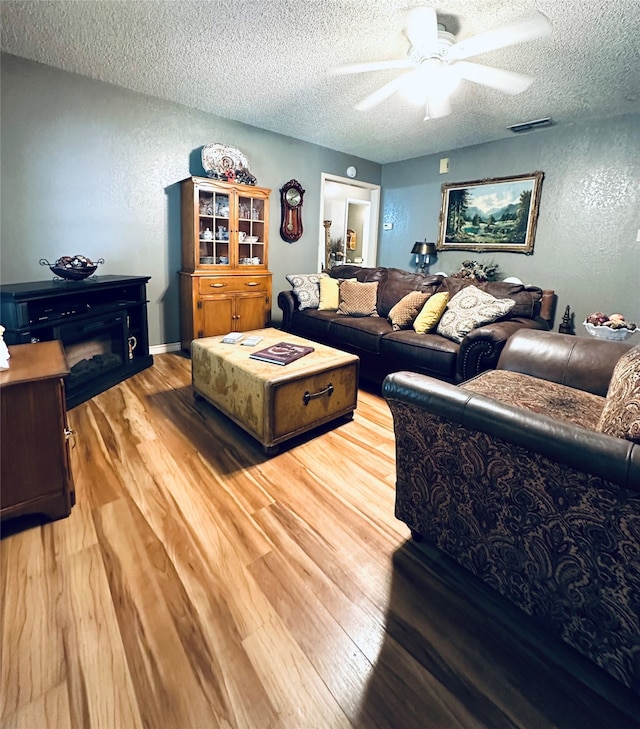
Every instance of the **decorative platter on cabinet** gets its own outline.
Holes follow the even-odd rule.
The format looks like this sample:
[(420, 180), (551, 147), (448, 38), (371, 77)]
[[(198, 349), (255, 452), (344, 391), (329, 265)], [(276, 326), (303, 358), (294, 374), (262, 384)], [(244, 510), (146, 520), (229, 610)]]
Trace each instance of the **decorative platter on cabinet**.
[(208, 176), (215, 179), (236, 180), (244, 184), (256, 184), (256, 179), (250, 172), (250, 166), (247, 157), (236, 147), (219, 143), (203, 146), (201, 153), (203, 169)]

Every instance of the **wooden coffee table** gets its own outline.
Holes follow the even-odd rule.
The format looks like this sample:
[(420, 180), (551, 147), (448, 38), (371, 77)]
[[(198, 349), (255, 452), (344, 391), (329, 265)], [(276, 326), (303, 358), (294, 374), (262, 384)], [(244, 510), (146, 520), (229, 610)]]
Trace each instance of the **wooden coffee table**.
[[(270, 328), (245, 332), (245, 338), (255, 333), (264, 339), (254, 347), (222, 343), (222, 335), (194, 340), (191, 346), (193, 395), (202, 397), (226, 415), (262, 444), (265, 454), (275, 455), (281, 443), (329, 422), (352, 417), (357, 405), (357, 391), (359, 360), (357, 356), (274, 329)], [(259, 361), (250, 358), (250, 353), (282, 341), (313, 347), (313, 352), (284, 366)]]

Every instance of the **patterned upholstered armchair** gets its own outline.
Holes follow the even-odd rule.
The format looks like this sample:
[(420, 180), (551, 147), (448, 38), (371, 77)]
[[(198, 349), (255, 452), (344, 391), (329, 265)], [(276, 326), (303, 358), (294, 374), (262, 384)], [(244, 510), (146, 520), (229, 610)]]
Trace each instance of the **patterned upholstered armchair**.
[(387, 376), (382, 389), (394, 417), (397, 463), (396, 516), (407, 524), (415, 537), (428, 540), (529, 614), (545, 631), (554, 633), (640, 696), (640, 346), (534, 331), (521, 331), (511, 337), (501, 355), (497, 368), (456, 386), (416, 373), (400, 372)]

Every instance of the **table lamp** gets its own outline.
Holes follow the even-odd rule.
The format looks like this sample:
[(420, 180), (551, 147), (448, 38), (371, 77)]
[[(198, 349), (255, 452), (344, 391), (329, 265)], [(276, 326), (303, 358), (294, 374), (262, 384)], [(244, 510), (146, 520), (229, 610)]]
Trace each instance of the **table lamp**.
[(432, 242), (427, 242), (426, 240), (423, 242), (415, 242), (411, 251), (415, 256), (416, 273), (421, 273), (425, 274), (429, 272), (430, 261), (430, 257), (436, 254), (436, 245)]

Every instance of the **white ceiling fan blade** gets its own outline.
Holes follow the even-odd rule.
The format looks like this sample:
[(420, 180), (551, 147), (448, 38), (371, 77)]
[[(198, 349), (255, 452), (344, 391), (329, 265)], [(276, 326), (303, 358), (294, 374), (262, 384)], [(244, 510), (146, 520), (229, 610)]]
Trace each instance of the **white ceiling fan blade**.
[(423, 51), (436, 50), (438, 41), (438, 26), (436, 13), (435, 9), (428, 7), (422, 7), (411, 11), (408, 16), (406, 27), (404, 32), (413, 47)]
[(383, 70), (396, 69), (402, 69), (415, 67), (415, 63), (408, 59), (402, 59), (373, 62), (368, 62), (348, 65), (331, 69), (331, 73), (338, 75), (343, 75), (360, 73)]
[(373, 108), (389, 97), (398, 90), (406, 81), (406, 75), (403, 74), (390, 82), (381, 87), (376, 91), (366, 97), (356, 104), (355, 108), (360, 111), (367, 111)]
[(424, 119), (426, 121), (447, 116), (452, 113), (451, 105), (448, 97), (432, 97), (427, 99), (426, 104), (426, 113)]
[(534, 79), (526, 75), (480, 64), (462, 61), (454, 64), (454, 67), (461, 77), (469, 81), (491, 87), (508, 94), (516, 95), (524, 91), (530, 86)]
[(553, 27), (547, 17), (541, 14), (506, 25), (494, 30), (481, 33), (453, 45), (448, 52), (448, 57), (453, 60), (464, 59), (511, 45), (528, 41), (550, 34)]

